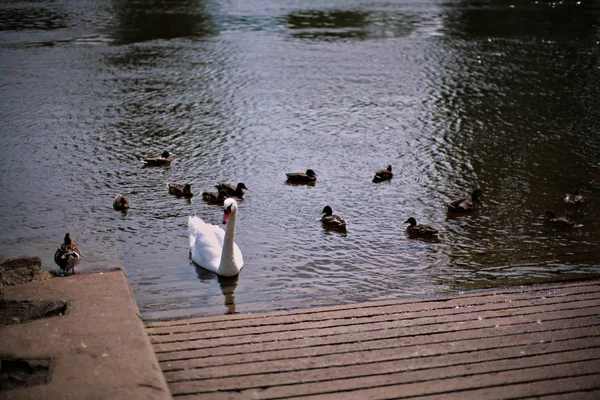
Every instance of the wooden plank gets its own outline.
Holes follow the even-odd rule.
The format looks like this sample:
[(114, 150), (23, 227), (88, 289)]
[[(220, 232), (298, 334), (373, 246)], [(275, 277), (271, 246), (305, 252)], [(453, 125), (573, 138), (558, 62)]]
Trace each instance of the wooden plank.
[(552, 398), (589, 398), (600, 390), (600, 281), (585, 282), (474, 292), (463, 295), (387, 301), (252, 315), (235, 315), (154, 323), (147, 329), (173, 396), (178, 399), (189, 398), (209, 399), (264, 398), (348, 399), (413, 397), (426, 399), (547, 397)]
[[(409, 347), (420, 348), (429, 344), (439, 344), (457, 346), (456, 342), (462, 342), (474, 349), (490, 346), (504, 347), (512, 345), (536, 343), (594, 336), (597, 332), (598, 316), (580, 318), (570, 323), (569, 327), (565, 329), (562, 321), (539, 324), (522, 325), (519, 329), (515, 328), (511, 329), (491, 328), (474, 332), (470, 331), (464, 331), (407, 337), (400, 337), (394, 334), (392, 337), (372, 336), (366, 339), (354, 336), (336, 337), (337, 341), (306, 341), (302, 339), (278, 344), (269, 343), (259, 347), (254, 345), (231, 346), (227, 348), (194, 350), (174, 353), (175, 357), (160, 359), (164, 372), (184, 368), (177, 362), (200, 359), (207, 362), (202, 366), (218, 365), (214, 358), (220, 359), (232, 355), (237, 362), (254, 362), (266, 359), (291, 358), (297, 358), (299, 353), (306, 356), (352, 352), (364, 349), (379, 349)], [(173, 353), (162, 353), (157, 355), (171, 356)], [(327, 337), (323, 339), (332, 339), (332, 337)]]
[[(204, 379), (233, 376), (242, 376), (248, 374), (264, 374), (290, 371), (305, 370), (315, 368), (328, 368), (375, 363), (393, 360), (401, 360), (430, 355), (438, 355), (459, 352), (467, 352), (471, 347), (472, 343), (462, 342), (451, 344), (446, 343), (435, 346), (428, 346), (388, 349), (358, 349), (354, 352), (318, 355), (305, 357), (299, 352), (297, 358), (275, 359), (268, 359), (251, 363), (221, 365), (198, 368), (192, 367), (172, 372), (166, 371), (165, 376), (168, 381), (191, 379)], [(482, 349), (477, 349), (474, 351), (481, 351), (485, 349), (493, 348), (495, 341), (493, 341)], [(561, 348), (561, 342), (554, 342), (553, 345), (557, 348)], [(586, 337), (587, 342), (595, 340), (593, 338)], [(507, 348), (502, 351), (509, 351)], [(530, 347), (535, 345), (530, 343)]]
[(222, 334), (218, 337), (210, 339), (203, 338), (195, 340), (193, 335), (187, 336), (187, 340), (183, 339), (170, 343), (154, 343), (156, 352), (161, 352), (188, 349), (195, 349), (213, 347), (274, 342), (275, 343), (297, 339), (317, 338), (327, 336), (343, 336), (363, 333), (364, 337), (355, 340), (365, 340), (371, 337), (392, 337), (429, 334), (447, 332), (463, 331), (467, 329), (481, 329), (504, 326), (526, 324), (539, 321), (549, 321), (563, 319), (567, 314), (569, 318), (596, 315), (596, 309), (599, 304), (596, 300), (596, 308), (592, 305), (579, 309), (568, 308), (565, 310), (511, 317), (481, 318), (471, 315), (468, 320), (451, 321), (437, 324), (433, 321), (421, 324), (417, 321), (406, 321), (401, 319), (372, 324), (350, 325), (333, 328), (298, 330), (240, 336)]
[(228, 322), (236, 320), (247, 320), (272, 319), (280, 317), (289, 317), (298, 314), (313, 314), (317, 316), (322, 313), (364, 309), (375, 310), (380, 307), (412, 304), (428, 308), (455, 304), (468, 304), (468, 299), (472, 298), (492, 300), (496, 297), (509, 299), (563, 296), (578, 293), (597, 293), (600, 281), (585, 281), (559, 284), (547, 284), (527, 286), (509, 287), (461, 293), (453, 295), (440, 295), (428, 297), (418, 297), (393, 300), (386, 300), (336, 306), (317, 307), (309, 309), (302, 309), (286, 311), (264, 312), (249, 314), (239, 314), (214, 316), (177, 320), (154, 321), (146, 323), (148, 328), (154, 328), (166, 326), (198, 324), (202, 325), (213, 322)]
[(294, 392), (306, 394), (319, 387), (314, 383), (323, 382), (328, 386), (340, 381), (345, 389), (365, 387), (364, 382), (381, 377), (393, 377), (398, 382), (410, 382), (420, 374), (421, 380), (432, 379), (437, 376), (460, 376), (464, 371), (483, 370), (483, 366), (492, 371), (493, 362), (497, 363), (496, 370), (504, 365), (517, 364), (520, 368), (528, 364), (547, 363), (551, 360), (583, 360), (592, 355), (598, 358), (600, 349), (596, 348), (589, 349), (589, 338), (567, 341), (559, 346), (544, 344), (533, 346), (518, 345), (512, 347), (474, 351), (459, 351), (448, 354), (428, 352), (418, 356), (409, 354), (404, 359), (400, 358), (386, 361), (370, 363), (366, 362), (332, 368), (323, 367), (317, 364), (317, 368), (288, 371), (264, 374), (259, 373), (242, 376), (221, 377), (217, 379), (195, 379), (178, 381), (176, 374), (166, 374), (173, 395), (192, 393), (202, 393), (214, 391), (239, 390), (267, 387), (275, 388), (280, 386), (289, 387), (303, 385), (303, 389), (296, 387)]
[(193, 332), (199, 335), (213, 336), (216, 329), (234, 329), (237, 335), (247, 333), (288, 330), (292, 327), (296, 329), (313, 326), (334, 326), (347, 324), (368, 323), (387, 320), (400, 317), (404, 319), (414, 319), (426, 316), (449, 316), (506, 309), (511, 310), (519, 309), (525, 303), (529, 306), (559, 304), (565, 305), (570, 302), (600, 298), (600, 293), (595, 292), (566, 296), (511, 300), (496, 298), (494, 302), (479, 302), (455, 304), (446, 304), (447, 308), (429, 308), (425, 310), (417, 306), (411, 305), (390, 305), (383, 307), (379, 307), (376, 311), (368, 309), (360, 309), (355, 311), (327, 312), (320, 314), (317, 320), (313, 314), (298, 314), (288, 317), (273, 318), (268, 320), (262, 319), (255, 321), (254, 319), (226, 321), (219, 323), (214, 323), (165, 326), (158, 328), (149, 328), (148, 333), (153, 336), (156, 342), (160, 342), (163, 337), (165, 341), (178, 340), (176, 335)]
[(390, 307), (395, 308), (403, 307), (408, 311), (449, 310), (457, 307), (467, 307), (511, 301), (530, 301), (534, 299), (547, 299), (582, 294), (598, 295), (599, 282), (555, 287), (551, 289), (545, 287), (533, 289), (528, 287), (528, 291), (507, 290), (499, 292), (491, 291), (462, 294), (456, 297), (442, 296), (427, 298), (392, 300), (377, 302), (303, 310), (294, 310), (286, 312), (259, 313), (253, 314), (238, 314), (223, 316), (196, 318), (170, 321), (159, 321), (148, 323), (148, 331), (155, 334), (175, 332), (179, 326), (182, 330), (191, 329), (195, 331), (216, 329), (215, 327), (225, 327), (229, 328), (252, 325), (278, 325), (299, 322), (306, 320), (311, 321), (334, 318), (350, 318), (360, 316), (378, 315), (388, 313)]
[[(235, 337), (243, 341), (243, 336), (247, 336), (284, 333), (287, 337), (298, 332), (302, 337), (313, 336), (315, 332), (326, 332), (327, 327), (343, 333), (346, 328), (351, 329), (355, 327), (366, 330), (388, 329), (390, 324), (397, 326), (400, 320), (403, 326), (417, 326), (453, 322), (458, 323), (470, 321), (474, 318), (482, 319), (523, 316), (534, 314), (541, 314), (550, 311), (581, 309), (585, 307), (594, 307), (600, 303), (600, 298), (595, 298), (590, 300), (566, 301), (552, 304), (534, 305), (515, 307), (511, 305), (498, 309), (489, 310), (485, 309), (480, 310), (470, 309), (452, 313), (430, 315), (429, 312), (409, 313), (397, 313), (367, 318), (349, 318), (315, 322), (308, 322), (271, 326), (263, 326), (232, 329), (229, 335), (222, 340), (231, 342), (231, 338)], [(211, 339), (221, 336), (216, 329), (211, 331), (193, 331), (181, 333), (174, 333), (167, 335), (155, 335), (150, 333), (152, 343), (163, 343)], [(220, 345), (219, 342), (212, 340), (206, 344), (215, 345)]]

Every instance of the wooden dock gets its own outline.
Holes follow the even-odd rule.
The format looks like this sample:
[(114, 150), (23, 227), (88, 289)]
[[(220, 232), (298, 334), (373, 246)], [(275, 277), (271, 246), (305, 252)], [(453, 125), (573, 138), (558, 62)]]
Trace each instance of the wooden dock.
[(338, 399), (381, 399), (404, 398), (433, 399), (600, 399), (600, 280), (496, 289), (445, 296), (384, 301), (282, 312), (231, 315), (150, 323), (147, 329), (173, 397), (177, 399), (272, 399), (291, 398)]

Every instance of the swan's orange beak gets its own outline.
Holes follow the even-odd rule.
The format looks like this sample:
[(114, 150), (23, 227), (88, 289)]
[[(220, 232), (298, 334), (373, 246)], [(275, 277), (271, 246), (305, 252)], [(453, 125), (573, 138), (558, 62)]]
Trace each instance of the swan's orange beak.
[(226, 224), (228, 221), (231, 213), (231, 209), (229, 208), (228, 208), (224, 211), (223, 220), (223, 224)]

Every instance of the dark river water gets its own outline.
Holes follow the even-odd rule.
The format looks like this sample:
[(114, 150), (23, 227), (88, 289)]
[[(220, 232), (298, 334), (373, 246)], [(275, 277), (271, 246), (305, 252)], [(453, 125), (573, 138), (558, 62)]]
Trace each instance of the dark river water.
[[(67, 231), (79, 244), (85, 257), (78, 268), (82, 273), (122, 267), (131, 283), (142, 314), (148, 319), (258, 311), (396, 298), (501, 285), (587, 277), (600, 272), (600, 3), (592, 1), (527, 1), (195, 0), (31, 1), (0, 1), (0, 256), (39, 255), (46, 269), (55, 269), (52, 255)], [(222, 210), (195, 197), (191, 202), (168, 194), (166, 182), (190, 183), (195, 192), (211, 190), (217, 181), (242, 182), (250, 189), (240, 204), (236, 241), (244, 254), (245, 266), (237, 279), (221, 279), (194, 266), (188, 257), (187, 216), (196, 214), (215, 224), (221, 220)], [(485, 192), (484, 207), (472, 216), (448, 217), (444, 204), (478, 188)], [(413, 240), (404, 235), (405, 221), (410, 215), (441, 230), (438, 243)], [(324, 231), (318, 219), (326, 203), (349, 221), (348, 234)], [(568, 230), (547, 227), (541, 217), (547, 209), (567, 214), (581, 226)], [(319, 177), (315, 186), (286, 185), (285, 173), (314, 169)], [(141, 168), (141, 159), (159, 154), (171, 150), (175, 159), (169, 168)], [(577, 187), (588, 200), (578, 208), (565, 208), (562, 198)], [(117, 192), (129, 197), (132, 207), (126, 215), (111, 209)], [(371, 183), (374, 173), (390, 164), (396, 174), (391, 182)]]

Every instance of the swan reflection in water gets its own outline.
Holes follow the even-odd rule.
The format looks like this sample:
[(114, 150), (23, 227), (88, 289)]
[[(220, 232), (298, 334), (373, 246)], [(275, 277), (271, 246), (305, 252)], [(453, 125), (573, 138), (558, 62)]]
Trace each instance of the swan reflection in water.
[(235, 298), (234, 292), (237, 287), (239, 276), (240, 275), (236, 275), (232, 277), (228, 277), (220, 276), (203, 268), (202, 268), (195, 265), (198, 278), (202, 281), (208, 281), (212, 280), (217, 279), (221, 287), (221, 291), (224, 297), (225, 314), (232, 314), (236, 313), (236, 309)]

